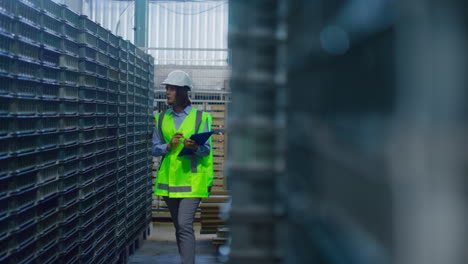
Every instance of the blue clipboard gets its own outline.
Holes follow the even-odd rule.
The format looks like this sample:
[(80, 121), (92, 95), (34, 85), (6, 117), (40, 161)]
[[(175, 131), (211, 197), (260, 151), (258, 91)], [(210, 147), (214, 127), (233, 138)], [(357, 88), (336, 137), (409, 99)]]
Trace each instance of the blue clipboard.
[[(202, 133), (194, 134), (189, 138), (195, 141), (199, 146), (204, 145), (209, 138), (213, 133), (214, 132), (204, 132)], [(185, 148), (184, 147), (178, 155), (178, 156), (193, 155), (195, 152), (193, 150)]]

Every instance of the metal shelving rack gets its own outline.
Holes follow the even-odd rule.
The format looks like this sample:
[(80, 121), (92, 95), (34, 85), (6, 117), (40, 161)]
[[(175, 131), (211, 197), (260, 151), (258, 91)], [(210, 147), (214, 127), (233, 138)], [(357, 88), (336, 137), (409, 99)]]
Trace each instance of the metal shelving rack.
[(144, 237), (151, 218), (151, 171), (152, 167), (150, 137), (152, 130), (151, 119), (153, 100), (154, 59), (130, 43), (116, 36), (92, 21), (50, 0), (8, 0), (0, 2), (0, 120), (0, 263), (124, 263), (140, 237)]

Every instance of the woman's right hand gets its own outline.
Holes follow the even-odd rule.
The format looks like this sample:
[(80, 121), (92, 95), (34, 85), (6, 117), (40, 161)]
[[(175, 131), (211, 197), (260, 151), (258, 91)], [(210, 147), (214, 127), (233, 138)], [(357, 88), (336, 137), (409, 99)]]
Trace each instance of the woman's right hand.
[(178, 144), (182, 143), (181, 138), (183, 138), (183, 134), (181, 133), (177, 133), (175, 134), (174, 134), (170, 142), (167, 146), (167, 150), (169, 151), (177, 144)]

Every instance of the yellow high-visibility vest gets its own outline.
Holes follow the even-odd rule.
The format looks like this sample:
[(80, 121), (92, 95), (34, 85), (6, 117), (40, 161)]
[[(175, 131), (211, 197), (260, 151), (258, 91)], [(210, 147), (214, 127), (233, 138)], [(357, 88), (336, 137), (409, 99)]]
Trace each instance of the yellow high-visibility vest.
[[(163, 158), (155, 182), (154, 195), (167, 196), (173, 198), (208, 197), (213, 181), (213, 150), (211, 146), (210, 150), (210, 154), (204, 157), (193, 155), (177, 157), (179, 153), (183, 148), (183, 144), (177, 144)], [(200, 119), (197, 124), (197, 109), (192, 108), (191, 112), (184, 119), (178, 130), (176, 129), (173, 116), (168, 111), (155, 115), (156, 128), (162, 133), (162, 137), (166, 143), (169, 143), (175, 133), (182, 133), (185, 139), (194, 134), (203, 132), (203, 128), (207, 125), (210, 130), (212, 123), (212, 118), (210, 114), (203, 112), (198, 113)], [(159, 120), (162, 120), (162, 126), (159, 130)], [(198, 125), (198, 132), (194, 129)], [(164, 114), (162, 118), (159, 115)], [(211, 144), (211, 136), (210, 138), (210, 146)]]

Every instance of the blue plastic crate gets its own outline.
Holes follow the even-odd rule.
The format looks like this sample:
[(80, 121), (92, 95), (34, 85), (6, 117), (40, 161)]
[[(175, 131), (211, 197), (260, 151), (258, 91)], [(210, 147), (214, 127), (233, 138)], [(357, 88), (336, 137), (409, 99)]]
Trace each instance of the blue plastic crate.
[(120, 81), (119, 80), (119, 72), (111, 69), (109, 69), (111, 68), (107, 69), (107, 75), (110, 80), (114, 80), (116, 82)]
[(79, 28), (80, 26), (80, 15), (76, 13), (69, 9), (69, 8), (66, 7), (62, 9), (62, 17), (65, 21), (67, 23), (72, 26), (76, 28)]
[(98, 77), (103, 78), (107, 78), (108, 76), (108, 67), (104, 65), (98, 64), (97, 63), (96, 70), (96, 75), (97, 73)]
[(39, 26), (41, 25), (41, 14), (39, 10), (20, 1), (16, 1), (16, 5), (15, 10), (16, 15), (21, 21), (33, 24)]
[(107, 116), (117, 116), (118, 108), (118, 106), (116, 104), (112, 103), (113, 104), (108, 103), (107, 106)]
[[(74, 131), (80, 128), (79, 120), (79, 116), (77, 115), (71, 115), (69, 116), (64, 116), (60, 117), (59, 122), (58, 128), (62, 131)], [(66, 140), (60, 143), (63, 145), (68, 145), (70, 144), (70, 140)]]
[(102, 128), (106, 127), (106, 118), (108, 117), (104, 116), (96, 116), (96, 123), (95, 128)]
[[(61, 258), (63, 262), (61, 263), (76, 264), (77, 264), (79, 260), (80, 250), (79, 245), (75, 242), (71, 244), (63, 244), (67, 250), (63, 251), (64, 255)], [(75, 241), (74, 237), (75, 238), (78, 238), (78, 235), (74, 235), (73, 238), (70, 235), (69, 237)]]
[(45, 81), (48, 82), (57, 83), (59, 79), (60, 75), (60, 70), (59, 68), (46, 65), (44, 65), (39, 69), (41, 69), (41, 73), (40, 78)]
[[(107, 164), (107, 173), (109, 174), (108, 181), (109, 179), (109, 183), (114, 182), (114, 180), (117, 180), (117, 176), (118, 164), (116, 159), (116, 156), (114, 156), (114, 161)], [(113, 144), (113, 145), (115, 148), (114, 154), (115, 153), (117, 152), (117, 144)]]
[(96, 86), (98, 89), (107, 90), (108, 84), (109, 81), (106, 79), (101, 78), (97, 78)]
[(107, 86), (108, 90), (112, 92), (118, 92), (119, 90), (119, 83), (116, 81), (108, 81)]
[[(80, 82), (80, 78), (81, 76), (78, 71), (75, 71), (70, 68), (68, 69), (70, 70), (61, 70), (60, 73), (60, 77), (59, 81), (61, 84), (72, 85), (77, 86)], [(71, 58), (73, 57), (69, 57), (67, 58)]]
[[(27, 79), (23, 78), (20, 78), (16, 79), (8, 79), (11, 81), (5, 83), (5, 87), (9, 84), (10, 94), (16, 95), (22, 97), (36, 97), (40, 96), (42, 89), (42, 85), (39, 81), (35, 80)], [(3, 81), (2, 84), (4, 84)]]
[(72, 26), (67, 24), (63, 24), (62, 27), (62, 32), (65, 37), (66, 38), (75, 42), (78, 42), (79, 32), (80, 31), (76, 28)]
[(79, 147), (75, 140), (75, 142), (73, 144), (62, 146), (64, 147), (60, 148), (60, 161), (61, 163), (66, 162), (70, 163), (71, 162), (76, 161), (76, 164), (74, 165), (77, 165), (78, 153)]
[(40, 136), (38, 135), (31, 135), (27, 136), (23, 136), (16, 138), (11, 138), (11, 145), (10, 150), (12, 154), (24, 154), (34, 152), (40, 147)]
[(41, 101), (36, 99), (26, 98), (17, 98), (13, 99), (11, 99), (8, 103), (10, 107), (10, 113), (11, 115), (20, 116), (34, 116), (39, 115), (39, 114), (41, 110)]
[(96, 117), (94, 116), (82, 116), (79, 121), (80, 129), (91, 129), (95, 127), (96, 125)]
[[(3, 13), (0, 13), (0, 32), (10, 35), (14, 33), (14, 26), (15, 22), (13, 18)], [(5, 2), (13, 2), (11, 1), (2, 1)], [(1, 6), (0, 9), (1, 11)]]
[(43, 31), (42, 30), (40, 41), (41, 39), (41, 44), (48, 48), (48, 49), (55, 50), (60, 52), (62, 48), (62, 38), (53, 34)]
[(103, 90), (97, 90), (96, 93), (96, 99), (95, 101), (99, 103), (103, 103), (107, 102), (107, 99), (108, 95), (107, 91)]
[(46, 117), (38, 119), (39, 124), (38, 127), (38, 131), (41, 132), (45, 133), (48, 132), (54, 132), (58, 130), (59, 128), (59, 118), (57, 117)]
[(79, 54), (80, 58), (86, 59), (90, 60), (95, 61), (97, 56), (97, 51), (95, 48), (86, 46), (83, 46), (79, 48)]
[[(38, 212), (37, 213), (38, 217), (44, 217), (58, 211), (59, 203), (59, 193), (56, 192), (55, 194), (48, 194), (48, 192), (51, 193), (52, 191), (55, 187), (51, 186), (53, 182), (49, 182), (50, 186), (46, 186), (45, 187), (46, 183), (42, 184), (42, 187), (37, 187), (40, 188), (38, 189), (43, 188), (40, 195), (39, 195), (37, 208)], [(40, 197), (45, 197), (43, 198)]]
[(27, 208), (23, 210), (16, 211), (15, 213), (11, 214), (9, 218), (10, 218), (11, 222), (9, 232), (10, 230), (10, 236), (14, 234), (12, 233), (18, 232), (27, 227), (31, 226), (38, 221), (37, 212), (37, 206), (29, 208)]
[(111, 33), (110, 33), (108, 37), (108, 41), (113, 47), (118, 48), (119, 48), (119, 42), (121, 37), (115, 35)]
[(94, 115), (96, 112), (96, 104), (92, 103), (81, 102), (79, 107), (80, 111), (80, 115)]
[[(60, 190), (60, 181), (58, 180), (54, 180), (56, 181), (51, 181), (38, 185), (37, 190), (37, 200), (40, 201), (44, 201), (58, 195)], [(46, 208), (50, 211), (51, 208)], [(55, 207), (56, 208), (52, 208), (53, 209), (57, 208)]]
[[(79, 143), (79, 132), (77, 131), (72, 131), (70, 132), (62, 133), (58, 136), (59, 138), (59, 143), (57, 143), (61, 146), (66, 146), (75, 145)], [(79, 120), (77, 116), (68, 117), (66, 121), (65, 119), (64, 121), (72, 122), (73, 123), (73, 127), (76, 128), (78, 127), (78, 120)]]
[[(61, 181), (62, 190), (65, 191), (67, 191), (77, 187), (78, 183), (79, 175), (77, 171), (76, 164), (75, 162), (71, 162), (67, 164), (69, 165), (72, 164), (73, 168), (70, 167), (65, 171), (69, 173), (69, 174), (65, 176), (60, 179)], [(72, 169), (76, 170), (72, 172)]]
[(76, 86), (65, 85), (61, 85), (59, 89), (59, 97), (60, 99), (76, 101), (79, 99), (79, 88)]
[(85, 199), (95, 194), (94, 183), (95, 182), (87, 182), (87, 183), (80, 186), (79, 189), (79, 199)]
[(99, 38), (97, 40), (97, 46), (98, 50), (105, 54), (109, 53), (108, 52), (108, 46), (109, 46), (106, 41), (103, 40)]
[(45, 167), (41, 169), (37, 170), (37, 178), (36, 183), (39, 184), (48, 183), (46, 182), (54, 181), (58, 180), (58, 179), (60, 175), (60, 166), (58, 165), (50, 165), (52, 166)]
[(109, 44), (107, 52), (110, 57), (111, 55), (111, 58), (109, 58), (109, 62), (110, 66), (114, 68), (115, 69), (119, 69), (119, 49), (114, 47), (110, 45)]
[(17, 41), (14, 41), (12, 46), (10, 47), (12, 52), (17, 56), (21, 57), (21, 58), (29, 60), (38, 61), (40, 60), (40, 46), (29, 42), (19, 40), (15, 40)]
[[(118, 94), (113, 92), (109, 92), (108, 94), (107, 92), (107, 100), (108, 104), (118, 104), (119, 100)], [(117, 115), (117, 112), (116, 113)]]
[(52, 34), (58, 35), (62, 35), (62, 23), (55, 18), (52, 17), (47, 14), (41, 14), (40, 18), (41, 24), (41, 25), (44, 29), (45, 30)]
[(79, 104), (78, 102), (70, 101), (61, 101), (60, 104), (60, 115), (63, 116), (74, 116), (78, 115), (79, 111)]
[(48, 65), (55, 67), (59, 66), (59, 63), (60, 53), (56, 51), (54, 51), (44, 48), (45, 49), (41, 49), (40, 58), (41, 62)]
[[(65, 237), (72, 233), (73, 233), (78, 230), (79, 226), (79, 217), (77, 217), (80, 213), (80, 205), (77, 198), (73, 202), (71, 202), (64, 204), (59, 212), (60, 214), (60, 218), (63, 224), (61, 226), (61, 233), (62, 237)], [(78, 191), (77, 187), (76, 189), (72, 190), (75, 192)]]
[(94, 142), (96, 139), (96, 131), (93, 129), (89, 129), (87, 130), (81, 130), (80, 133), (80, 143), (85, 143)]
[(108, 127), (107, 130), (107, 139), (113, 139), (118, 137), (118, 128), (115, 126), (111, 127)]
[(133, 81), (135, 70), (135, 65), (132, 63), (128, 63), (127, 66), (127, 73), (132, 75), (133, 77), (133, 78), (130, 78), (130, 76), (127, 76), (127, 79), (132, 81), (133, 83), (134, 79)]
[(96, 155), (96, 166), (99, 166), (106, 163), (107, 161), (107, 157), (106, 153), (101, 153), (103, 154)]
[(97, 87), (97, 77), (87, 74), (81, 74), (79, 78), (79, 85), (83, 87), (89, 87), (94, 88), (92, 87)]
[(104, 53), (98, 51), (96, 55), (96, 61), (102, 64), (107, 65), (109, 64), (109, 57)]
[(82, 214), (90, 211), (95, 207), (96, 203), (96, 201), (95, 196), (90, 196), (85, 199), (80, 201), (80, 211)]
[[(78, 201), (79, 195), (79, 190), (78, 188), (74, 188), (62, 193), (62, 194), (60, 197), (60, 207), (65, 207), (70, 205), (77, 202), (75, 201)], [(65, 217), (65, 219), (60, 219), (63, 221), (67, 221), (65, 220), (69, 217)]]
[(56, 148), (57, 148), (60, 142), (60, 139), (57, 133), (48, 133), (46, 134), (42, 134), (37, 138), (39, 139), (37, 143), (38, 149), (42, 151), (45, 150)]
[(92, 156), (96, 153), (96, 144), (93, 142), (89, 143), (83, 144), (80, 145), (78, 155), (81, 157), (79, 158), (84, 158)]
[(29, 188), (31, 189), (27, 189), (20, 191), (18, 191), (10, 196), (13, 199), (9, 199), (9, 204), (10, 212), (15, 213), (19, 212), (23, 210), (29, 209), (35, 205), (37, 201), (37, 188)]
[(101, 139), (95, 143), (96, 145), (96, 152), (95, 152), (96, 154), (105, 153), (107, 150), (107, 141), (106, 143), (105, 138), (103, 138)]
[(108, 128), (113, 127), (117, 127), (118, 125), (118, 119), (119, 121), (118, 117), (114, 116), (109, 116), (105, 119), (107, 119), (106, 125)]
[[(26, 229), (19, 232), (15, 235), (15, 243), (17, 246), (15, 249), (15, 254), (8, 258), (12, 263), (25, 264), (31, 264), (35, 262), (36, 250), (36, 246), (34, 242), (36, 241), (36, 235), (31, 235), (31, 234), (35, 232), (35, 227), (31, 226)], [(30, 235), (29, 238), (28, 234)]]
[(96, 140), (103, 140), (103, 139), (107, 138), (107, 128), (99, 128), (101, 129), (96, 129)]
[(56, 263), (59, 258), (59, 256), (57, 252), (59, 247), (58, 242), (41, 250), (37, 253), (36, 261), (39, 263)]
[[(11, 73), (12, 72), (18, 76), (35, 79), (39, 79), (41, 77), (40, 72), (40, 64), (35, 62), (22, 59), (18, 59), (14, 60), (8, 59), (8, 57), (1, 56), (0, 59), (0, 72), (2, 72), (2, 70), (6, 70), (10, 72)], [(8, 62), (8, 65), (3, 64)]]
[(92, 34), (96, 36), (97, 32), (99, 25), (93, 21), (88, 18), (87, 16), (83, 15), (81, 15), (80, 18), (80, 29), (87, 31)]
[(87, 32), (80, 32), (78, 36), (78, 43), (80, 43), (88, 46), (93, 48), (97, 48), (97, 37)]
[(59, 114), (60, 110), (60, 102), (58, 101), (52, 101), (54, 100), (47, 101), (43, 100), (40, 105), (41, 115), (44, 116), (56, 116)]
[(42, 0), (42, 7), (43, 9), (47, 14), (60, 20), (62, 19), (62, 12), (64, 8), (65, 7), (51, 0)]
[(97, 73), (97, 66), (98, 66), (94, 61), (88, 60), (80, 60), (79, 63), (79, 68), (80, 72), (82, 72), (94, 75), (95, 74)]
[(80, 56), (80, 45), (72, 41), (65, 39), (62, 42), (62, 49), (65, 53), (76, 56)]
[(41, 44), (41, 33), (40, 29), (31, 25), (18, 21), (15, 25), (15, 33), (17, 37), (21, 40), (27, 41), (31, 41), (32, 43)]
[(3, 121), (8, 123), (2, 123), (3, 131), (6, 133), (21, 135), (26, 134), (33, 134), (38, 132), (39, 130), (39, 125), (40, 119), (38, 118), (27, 117), (23, 116), (18, 116), (20, 117), (12, 118), (4, 118)]
[[(62, 54), (61, 56), (60, 54), (59, 65), (60, 67), (65, 69), (69, 69), (70, 70), (75, 71), (79, 70), (79, 62), (78, 57)], [(78, 78), (77, 78), (72, 82), (74, 83), (78, 83)]]
[(59, 96), (59, 88), (58, 84), (54, 83), (42, 83), (42, 85), (41, 98), (52, 99), (57, 99)]
[(44, 151), (39, 154), (41, 155), (38, 155), (38, 167), (45, 167), (51, 164), (52, 164), (56, 163), (59, 159), (59, 150), (57, 149), (51, 149), (53, 150)]
[(7, 54), (10, 53), (14, 53), (15, 47), (15, 41), (12, 36), (9, 36), (5, 34), (1, 33), (1, 30), (0, 32), (0, 52)]

